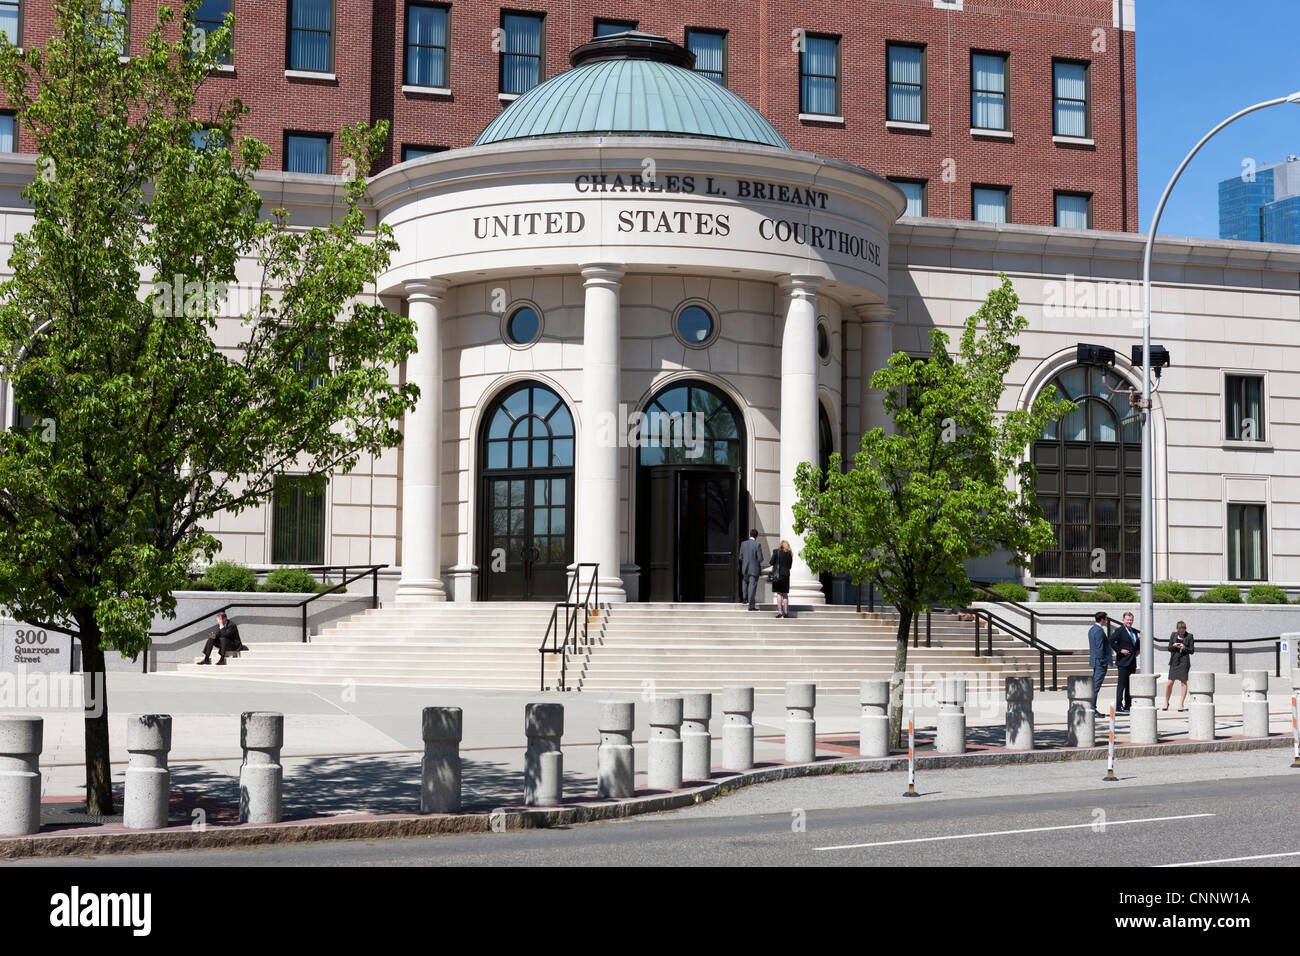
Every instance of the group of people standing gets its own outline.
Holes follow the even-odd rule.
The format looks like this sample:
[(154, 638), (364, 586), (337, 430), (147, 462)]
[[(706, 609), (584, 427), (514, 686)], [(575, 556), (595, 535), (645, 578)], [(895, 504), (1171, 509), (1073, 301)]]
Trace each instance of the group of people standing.
[[(1133, 628), (1134, 616), (1130, 611), (1123, 615), (1123, 623), (1112, 632), (1107, 633), (1108, 615), (1103, 610), (1095, 613), (1095, 624), (1089, 629), (1090, 664), (1093, 670), (1094, 693), (1093, 704), (1095, 715), (1104, 716), (1097, 708), (1102, 684), (1112, 663), (1117, 666), (1117, 678), (1115, 714), (1128, 714), (1131, 708), (1130, 678), (1136, 670), (1141, 641), (1137, 631)], [(1174, 683), (1180, 681), (1182, 693), (1178, 712), (1185, 712), (1190, 668), (1190, 657), (1194, 652), (1194, 639), (1183, 621), (1177, 621), (1176, 629), (1169, 637), (1170, 659), (1164, 706), (1163, 710), (1168, 711)]]
[[(756, 610), (758, 583), (764, 572), (762, 546), (757, 539), (758, 531), (751, 528), (748, 538), (740, 545), (740, 568), (743, 584), (743, 597), (750, 611)], [(784, 618), (789, 617), (789, 590), (793, 553), (789, 541), (783, 540), (771, 556), (771, 565), (768, 571), (777, 609), (775, 617)]]

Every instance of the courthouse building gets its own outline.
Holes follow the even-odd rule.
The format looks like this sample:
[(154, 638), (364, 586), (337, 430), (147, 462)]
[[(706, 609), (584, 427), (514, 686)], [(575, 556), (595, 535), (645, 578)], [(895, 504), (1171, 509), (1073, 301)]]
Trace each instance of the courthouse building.
[[(1129, 347), (1140, 342), (1130, 3), (1067, 2), (1063, 13), (1034, 16), (1031, 3), (900, 2), (909, 15), (871, 34), (879, 97), (851, 103), (848, 36), (808, 29), (788, 77), (775, 60), (773, 37), (792, 39), (785, 23), (764, 26), (765, 69), (687, 35), (681, 45), (627, 19), (585, 26), (567, 68), (555, 68), (554, 39), (510, 47), (494, 61), (492, 83), (502, 86), (471, 142), (411, 145), (372, 179), (374, 220), (391, 225), (401, 247), (375, 293), (416, 320), (419, 351), (397, 372), (422, 393), (399, 448), (332, 478), (323, 496), (225, 518), (215, 528), (226, 557), (262, 567), (274, 563), (388, 564), (397, 602), (559, 599), (576, 562), (598, 564), (602, 601), (732, 601), (739, 597), (736, 552), (747, 528), (757, 527), (767, 550), (792, 531), (793, 475), (799, 463), (855, 451), (865, 430), (889, 424), (868, 382), (893, 352), (926, 353), (934, 328), (954, 333), (1007, 273), (1029, 318), (1002, 407), (1025, 408), (1050, 383), (1080, 404), (1027, 452), (1039, 469), (1039, 499), (1059, 544), (1038, 559), (1029, 580), (1138, 578), (1140, 432), (1124, 392), (1112, 393), (1099, 372), (1076, 364), (1076, 344), (1107, 344), (1120, 355), (1108, 386), (1137, 384)], [(1231, 241), (1162, 239), (1155, 245), (1154, 340), (1170, 350), (1154, 409), (1157, 575), (1195, 583), (1266, 580), (1300, 584), (1300, 248)], [(284, 131), (285, 170), (259, 176), (259, 188), (305, 223), (327, 217), (340, 181), (329, 173), (332, 148), (315, 149), (301, 131)], [(426, 8), (432, 41), (404, 51), (417, 79), (450, 83), (400, 95), (441, 101), (456, 97), (458, 78), (446, 72), (462, 6), (407, 3), (401, 30)], [(845, 596), (795, 560), (791, 599), (799, 605)], [(14, 156), (1, 164), (9, 185), (6, 235), (22, 228), (17, 192), (31, 158)], [(314, 51), (289, 6), (289, 57)], [(346, 67), (343, 37), (330, 33), (325, 69)], [(1014, 576), (998, 556), (979, 563), (980, 573)], [(956, 50), (937, 28), (948, 22), (967, 45)], [(822, 150), (841, 131), (856, 145)], [(767, 4), (720, 5), (740, 15)]]

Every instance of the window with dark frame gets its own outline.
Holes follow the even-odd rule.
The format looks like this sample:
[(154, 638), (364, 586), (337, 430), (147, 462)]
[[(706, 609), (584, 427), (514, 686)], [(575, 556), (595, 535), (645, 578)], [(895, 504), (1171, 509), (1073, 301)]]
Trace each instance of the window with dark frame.
[(1010, 131), (1008, 101), (1008, 55), (1000, 53), (971, 52), (971, 128)]
[[(191, 29), (190, 47), (193, 51), (203, 50), (203, 46), (198, 44), (206, 43), (206, 37), (225, 26), (224, 18), (227, 13), (232, 12), (233, 0), (203, 0), (197, 8), (189, 22)], [(233, 47), (233, 34), (231, 47), (219, 61), (224, 64), (232, 63)]]
[(4, 34), (9, 43), (15, 46), (22, 46), (22, 0), (3, 0), (0, 4), (0, 33)]
[(406, 6), (405, 85), (439, 88), (449, 88), (449, 25), (450, 11), (446, 4), (408, 0)]
[(598, 38), (636, 30), (638, 26), (638, 21), (620, 20), (597, 18), (593, 22), (593, 38)]
[(1263, 376), (1228, 374), (1225, 378), (1225, 439), (1236, 441), (1264, 441), (1266, 437)]
[(1267, 545), (1266, 510), (1264, 504), (1245, 504), (1230, 503), (1228, 507), (1227, 550), (1228, 579), (1234, 581), (1267, 581)]
[(841, 108), (840, 75), (840, 37), (805, 33), (803, 47), (800, 57), (800, 112), (804, 114), (838, 116)]
[(290, 0), (289, 8), (288, 55), (288, 69), (309, 72), (329, 73), (333, 68), (333, 0)]
[(922, 124), (927, 121), (926, 70), (925, 45), (898, 43), (888, 43), (887, 48), (887, 120)]
[(1054, 222), (1058, 228), (1092, 229), (1092, 194), (1058, 191), (1054, 195)]
[(696, 56), (694, 71), (721, 85), (726, 87), (726, 31), (697, 28), (687, 28), (685, 38), (686, 47)]
[(119, 53), (123, 56), (128, 56), (130, 51), (130, 12), (126, 5), (126, 0), (100, 0), (99, 8), (102, 22), (118, 31), (121, 38)]
[(286, 172), (330, 174), (331, 135), (327, 134), (285, 132), (285, 160), (284, 167)]
[(448, 146), (424, 146), (409, 144), (403, 144), (401, 151), (401, 161), (405, 162), (448, 150)]
[(1077, 138), (1089, 138), (1091, 134), (1089, 101), (1090, 95), (1090, 75), (1089, 64), (1076, 61), (1053, 60), (1053, 135)]
[(518, 95), (527, 92), (540, 83), (543, 75), (544, 25), (544, 14), (507, 11), (503, 10), (501, 15), (502, 42), (499, 65), (501, 93)]
[(17, 132), (16, 115), (11, 112), (2, 112), (0, 116), (0, 153), (16, 152), (17, 148)]
[(922, 217), (927, 215), (926, 190), (927, 181), (922, 179), (913, 179), (894, 177), (889, 177), (890, 181), (902, 190), (907, 199), (907, 207), (903, 215), (907, 216)]
[(979, 222), (1006, 223), (1011, 222), (1010, 203), (1010, 187), (997, 186), (975, 185), (972, 189), (972, 220)]
[(276, 477), (272, 500), (272, 549), (271, 564), (322, 565), (324, 561), (326, 493), (323, 487), (311, 488), (299, 479), (288, 476)]

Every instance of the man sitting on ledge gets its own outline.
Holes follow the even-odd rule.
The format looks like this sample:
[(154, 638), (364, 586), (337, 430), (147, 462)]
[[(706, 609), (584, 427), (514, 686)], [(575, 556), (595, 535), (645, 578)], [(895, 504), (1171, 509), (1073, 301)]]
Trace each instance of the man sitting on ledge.
[(211, 664), (210, 657), (214, 645), (218, 648), (219, 655), (218, 666), (227, 664), (226, 655), (233, 651), (242, 651), (247, 649), (242, 643), (237, 626), (229, 620), (227, 615), (223, 612), (218, 612), (217, 618), (218, 628), (210, 633), (204, 649), (204, 657), (199, 663), (205, 665)]

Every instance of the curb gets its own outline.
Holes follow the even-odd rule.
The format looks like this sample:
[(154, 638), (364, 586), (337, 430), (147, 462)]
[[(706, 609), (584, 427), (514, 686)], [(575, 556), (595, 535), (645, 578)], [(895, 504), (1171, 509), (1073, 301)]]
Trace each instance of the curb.
[[(813, 763), (770, 766), (727, 775), (703, 785), (666, 793), (651, 793), (622, 800), (581, 802), (553, 808), (511, 809), (444, 815), (414, 815), (371, 819), (209, 827), (199, 831), (183, 826), (174, 829), (65, 837), (49, 836), (0, 838), (0, 860), (8, 860), (200, 849), (227, 849), (365, 839), (391, 839), (549, 828), (611, 820), (690, 807), (753, 785), (783, 780), (839, 774), (900, 771), (907, 769), (906, 755), (883, 758), (826, 758)], [(917, 755), (917, 770), (1019, 765), (1106, 759), (1107, 746), (1089, 748)], [(1262, 738), (1240, 738), (1147, 745), (1116, 744), (1116, 760), (1153, 756), (1231, 752), (1291, 748), (1294, 739), (1288, 734)]]

